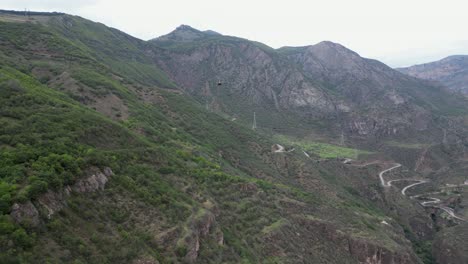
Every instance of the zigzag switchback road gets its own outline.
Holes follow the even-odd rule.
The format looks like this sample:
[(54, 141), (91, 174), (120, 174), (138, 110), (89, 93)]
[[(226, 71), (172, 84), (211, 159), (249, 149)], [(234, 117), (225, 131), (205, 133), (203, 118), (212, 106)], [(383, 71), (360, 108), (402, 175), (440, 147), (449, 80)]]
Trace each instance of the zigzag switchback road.
[(401, 164), (396, 163), (395, 166), (392, 167), (384, 170), (379, 173), (379, 179), (380, 177), (381, 185), (384, 187), (389, 187), (392, 185), (390, 184), (389, 183), (389, 182), (386, 183), (383, 177), (383, 174), (394, 169), (401, 167)]

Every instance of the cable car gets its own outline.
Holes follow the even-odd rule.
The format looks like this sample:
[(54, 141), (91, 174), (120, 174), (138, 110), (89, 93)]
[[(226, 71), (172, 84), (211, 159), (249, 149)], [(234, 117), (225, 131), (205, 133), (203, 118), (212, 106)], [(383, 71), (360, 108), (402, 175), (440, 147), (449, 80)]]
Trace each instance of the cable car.
[(218, 79), (217, 85), (220, 86), (222, 85), (222, 82), (219, 80)]

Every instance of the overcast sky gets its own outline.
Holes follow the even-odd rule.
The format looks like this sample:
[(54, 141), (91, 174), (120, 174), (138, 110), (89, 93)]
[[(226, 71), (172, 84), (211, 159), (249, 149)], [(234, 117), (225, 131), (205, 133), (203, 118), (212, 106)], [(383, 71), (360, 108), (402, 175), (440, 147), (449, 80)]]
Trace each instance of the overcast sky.
[(357, 52), (362, 56), (380, 60), (394, 67), (416, 64), (437, 60), (449, 55), (458, 54), (468, 54), (468, 0), (391, 0), (387, 1), (373, 0), (290, 0), (286, 1), (248, 0), (225, 1), (219, 0), (51, 0), (0, 0), (0, 9), (8, 9), (23, 10), (27, 8), (33, 11), (59, 11), (81, 16), (119, 29), (136, 37), (146, 40), (169, 32), (182, 23), (203, 30), (210, 29), (228, 35), (232, 35), (262, 42), (275, 48), (283, 46), (303, 46), (317, 43), (324, 40), (328, 40), (340, 43)]

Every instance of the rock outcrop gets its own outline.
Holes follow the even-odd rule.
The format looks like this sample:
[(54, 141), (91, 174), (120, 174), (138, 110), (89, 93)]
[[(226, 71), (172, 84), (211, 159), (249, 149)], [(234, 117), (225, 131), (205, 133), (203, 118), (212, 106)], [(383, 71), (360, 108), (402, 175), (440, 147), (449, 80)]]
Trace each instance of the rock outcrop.
[(224, 241), (223, 234), (221, 231), (216, 228), (216, 220), (215, 215), (211, 212), (207, 210), (202, 209), (201, 213), (199, 212), (191, 221), (189, 225), (190, 233), (185, 237), (184, 242), (186, 244), (187, 252), (185, 256), (185, 261), (188, 263), (192, 263), (196, 262), (200, 248), (200, 245), (203, 239), (207, 239), (211, 234), (218, 244), (219, 245), (223, 245)]
[(212, 213), (208, 211), (204, 211), (202, 215), (192, 220), (191, 225), (190, 223), (191, 233), (185, 238), (185, 242), (187, 246), (187, 253), (185, 256), (185, 261), (188, 263), (193, 263), (197, 260), (198, 254), (199, 249), (200, 251), (200, 242), (203, 238), (207, 237), (215, 221), (215, 217)]
[(39, 197), (38, 197), (37, 201), (40, 206), (44, 207), (47, 211), (47, 217), (49, 220), (52, 216), (52, 215), (64, 208), (65, 205), (66, 207), (66, 198), (71, 194), (72, 190), (70, 186), (66, 186), (63, 190), (59, 191), (55, 191), (49, 190), (44, 194)]
[(46, 217), (49, 219), (57, 212), (63, 209), (66, 205), (66, 200), (73, 192), (78, 193), (86, 193), (99, 191), (104, 189), (106, 184), (109, 180), (113, 173), (111, 169), (106, 167), (102, 170), (95, 168), (90, 168), (87, 174), (90, 176), (79, 180), (74, 184), (70, 186), (65, 186), (62, 190), (56, 191), (49, 190), (45, 193), (39, 196), (34, 203), (31, 200), (24, 203), (15, 203), (13, 206), (10, 214), (16, 223), (27, 224), (35, 227), (40, 224), (40, 214), (38, 208), (43, 207), (47, 212)]
[(82, 193), (93, 192), (100, 190), (103, 190), (105, 186), (109, 179), (113, 174), (112, 170), (109, 168), (104, 168), (102, 172), (98, 170), (94, 170), (94, 171), (91, 176), (85, 178), (78, 181), (72, 186), (72, 190), (78, 193)]
[(13, 219), (16, 223), (20, 223), (34, 227), (38, 226), (40, 222), (39, 216), (39, 212), (38, 211), (31, 201), (27, 201), (27, 202), (19, 204), (20, 203), (15, 203), (12, 207), (11, 213), (10, 214)]

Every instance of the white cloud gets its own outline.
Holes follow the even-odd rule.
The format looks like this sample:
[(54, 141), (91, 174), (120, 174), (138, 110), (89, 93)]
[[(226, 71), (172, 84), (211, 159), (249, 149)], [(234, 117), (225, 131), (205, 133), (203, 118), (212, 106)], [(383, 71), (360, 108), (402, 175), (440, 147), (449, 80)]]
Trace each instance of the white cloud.
[(456, 0), (439, 1), (435, 0), (395, 0), (391, 1), (373, 0), (329, 0), (319, 1), (291, 0), (287, 1), (245, 0), (230, 1), (208, 0), (152, 0), (82, 0), (68, 1), (50, 0), (46, 1), (0, 0), (0, 8), (9, 9), (22, 9), (26, 8), (44, 11), (62, 11), (82, 16), (120, 29), (130, 34), (143, 39), (149, 39), (168, 32), (181, 24), (187, 24), (200, 29), (212, 29), (221, 33), (243, 37), (263, 42), (273, 47), (309, 45), (324, 40), (339, 42), (366, 57), (376, 58), (393, 66), (399, 66), (424, 62), (457, 53), (468, 54), (468, 36), (465, 28), (468, 23), (468, 17), (465, 13), (468, 8), (466, 1)]

